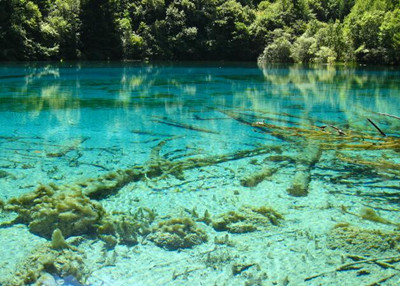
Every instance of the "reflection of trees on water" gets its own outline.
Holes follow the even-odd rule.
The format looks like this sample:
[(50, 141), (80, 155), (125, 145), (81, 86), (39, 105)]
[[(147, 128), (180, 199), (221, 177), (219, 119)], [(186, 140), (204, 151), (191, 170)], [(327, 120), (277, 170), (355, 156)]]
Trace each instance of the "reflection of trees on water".
[(55, 118), (59, 124), (73, 124), (79, 121), (80, 115), (79, 110), (80, 102), (78, 97), (79, 83), (72, 84), (69, 82), (67, 86), (60, 73), (60, 68), (49, 65), (37, 68), (35, 67), (27, 67), (23, 69), (24, 75), (18, 87), (13, 81), (12, 92), (9, 87), (7, 94), (10, 94), (10, 110), (19, 112), (24, 111), (29, 112), (24, 115), (28, 120), (38, 117), (44, 110), (50, 112), (51, 118)]
[(306, 67), (298, 65), (284, 66), (262, 66), (259, 70), (252, 68), (243, 68), (239, 70), (231, 67), (220, 69), (215, 66), (197, 66), (197, 67), (126, 64), (113, 66), (107, 65), (102, 69), (77, 65), (70, 67), (46, 65), (45, 67), (28, 67), (24, 69), (25, 75), (19, 87), (12, 93), (13, 103), (19, 103), (18, 109), (31, 112), (26, 116), (37, 117), (44, 111), (49, 112), (61, 123), (75, 123), (81, 120), (80, 110), (87, 108), (91, 109), (112, 108), (122, 109), (119, 120), (127, 120), (133, 111), (140, 117), (139, 113), (146, 109), (145, 115), (141, 115), (144, 123), (150, 116), (179, 116), (188, 118), (193, 111), (198, 112), (207, 111), (211, 107), (233, 107), (267, 111), (271, 113), (292, 112), (301, 113), (305, 120), (310, 115), (331, 117), (330, 112), (340, 113), (340, 119), (350, 122), (354, 122), (354, 117), (359, 117), (371, 111), (396, 114), (396, 104), (399, 87), (399, 72), (391, 70), (371, 70), (352, 67), (342, 67), (326, 66)]
[(302, 95), (306, 106), (321, 103), (326, 103), (337, 104), (341, 108), (348, 109), (349, 106), (364, 108), (379, 106), (388, 110), (382, 110), (382, 112), (388, 111), (395, 107), (386, 98), (396, 96), (399, 88), (398, 83), (399, 72), (388, 70), (376, 70), (360, 69), (349, 67), (320, 66), (314, 67), (305, 67), (297, 65), (281, 68), (264, 66), (262, 69), (266, 82), (274, 86), (271, 92), (275, 95), (285, 96)]
[(335, 110), (341, 114), (341, 120), (346, 120), (348, 124), (353, 124), (357, 125), (359, 120), (365, 124), (365, 117), (371, 116), (371, 112), (380, 112), (393, 114), (397, 114), (400, 98), (398, 97), (399, 89), (399, 72), (393, 70), (373, 69), (361, 69), (353, 67), (344, 67), (324, 66), (306, 67), (299, 65), (293, 65), (288, 67), (270, 66), (261, 67), (270, 94), (284, 98), (298, 100), (301, 98), (301, 105), (305, 114), (317, 109), (321, 109), (320, 115), (323, 116), (323, 112)]

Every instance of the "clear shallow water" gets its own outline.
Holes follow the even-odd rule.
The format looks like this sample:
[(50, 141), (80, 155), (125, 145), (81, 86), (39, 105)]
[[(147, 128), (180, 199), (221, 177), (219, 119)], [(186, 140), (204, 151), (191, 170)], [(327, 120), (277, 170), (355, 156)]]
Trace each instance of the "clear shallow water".
[[(163, 141), (158, 158), (172, 162), (220, 158), (230, 153), (228, 160), (186, 170), (178, 177), (168, 173), (141, 182), (148, 192), (162, 193), (166, 202), (162, 208), (159, 203), (138, 194), (142, 203), (131, 206), (130, 202), (113, 198), (118, 195), (118, 190), (102, 202), (108, 210), (128, 210), (140, 206), (151, 208), (166, 216), (180, 209), (197, 207), (202, 211), (203, 200), (190, 192), (209, 192), (206, 201), (219, 192), (236, 191), (242, 195), (235, 203), (216, 201), (207, 205), (215, 214), (234, 209), (243, 204), (261, 205), (264, 193), (270, 205), (275, 205), (271, 191), (280, 194), (282, 209), (290, 214), (288, 205), (320, 197), (319, 192), (324, 193), (324, 201), (335, 201), (340, 195), (341, 204), (353, 204), (354, 196), (363, 204), (396, 207), (398, 189), (400, 120), (377, 113), (382, 113), (400, 116), (400, 71), (375, 68), (361, 69), (325, 67), (307, 68), (296, 66), (277, 66), (260, 68), (252, 65), (184, 64), (179, 65), (101, 64), (35, 64), (31, 65), (0, 65), (0, 199), (7, 200), (35, 190), (39, 184), (67, 185), (80, 181), (101, 176), (120, 169), (124, 170), (146, 165), (154, 149)], [(306, 194), (293, 197), (288, 190), (299, 169), (311, 175)], [(248, 186), (243, 180), (266, 167), (278, 169), (254, 185)], [(368, 122), (368, 117), (387, 134), (385, 138)], [(308, 152), (321, 147), (321, 154), (308, 159)], [(273, 151), (256, 153), (266, 145)], [(271, 154), (287, 157), (269, 159)], [(132, 188), (133, 182), (122, 187)], [(346, 136), (340, 136), (338, 129), (344, 132)], [(175, 193), (183, 193), (181, 197), (176, 197)]]

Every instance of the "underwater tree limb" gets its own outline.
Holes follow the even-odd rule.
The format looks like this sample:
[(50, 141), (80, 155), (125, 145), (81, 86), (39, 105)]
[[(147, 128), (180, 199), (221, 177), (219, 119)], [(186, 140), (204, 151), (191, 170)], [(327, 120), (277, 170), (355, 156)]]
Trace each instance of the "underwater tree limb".
[(214, 134), (219, 134), (219, 132), (214, 131), (198, 127), (180, 122), (173, 121), (167, 118), (163, 118), (161, 119), (152, 119), (153, 122), (157, 122), (158, 123), (167, 125), (171, 126), (185, 129), (190, 130), (201, 132), (209, 133)]
[(383, 113), (377, 112), (377, 114), (393, 118), (398, 119), (400, 120), (400, 117), (398, 116), (392, 115), (387, 113)]
[(245, 125), (247, 125), (257, 129), (265, 133), (271, 134), (273, 136), (283, 141), (287, 141), (291, 142), (294, 141), (293, 138), (288, 137), (290, 136), (284, 136), (286, 135), (276, 132), (275, 133), (276, 126), (264, 123), (265, 122), (257, 122), (251, 121), (247, 118), (244, 116), (237, 113), (225, 110), (217, 110), (220, 112)]
[[(381, 257), (377, 258), (365, 259), (360, 260), (345, 264), (342, 265), (334, 269), (322, 272), (305, 278), (304, 281), (306, 282), (325, 275), (330, 273), (350, 270), (352, 266), (353, 266), (366, 263), (372, 263), (389, 261), (393, 263), (398, 262), (400, 262), (400, 256), (392, 256), (388, 257)], [(400, 271), (400, 269), (395, 268), (391, 268), (399, 271)]]
[(173, 162), (160, 157), (159, 152), (165, 143), (174, 138), (167, 138), (154, 147), (151, 153), (149, 161), (145, 165), (137, 166), (123, 170), (119, 170), (111, 172), (97, 178), (92, 178), (66, 187), (72, 187), (81, 189), (83, 193), (93, 199), (99, 200), (114, 194), (118, 192), (123, 187), (130, 183), (146, 179), (164, 178), (166, 176), (173, 175), (180, 179), (183, 171), (202, 167), (211, 166), (229, 161), (233, 161), (256, 156), (263, 154), (268, 154), (274, 152), (281, 152), (281, 148), (276, 146), (270, 146), (266, 145), (252, 149), (241, 150), (231, 153), (220, 155), (216, 155), (203, 158), (190, 158)]
[(383, 137), (386, 137), (386, 135), (373, 121), (369, 118), (367, 118), (368, 122), (376, 128)]
[(265, 167), (259, 171), (251, 174), (245, 177), (240, 180), (240, 184), (245, 187), (254, 187), (266, 179), (270, 177), (282, 168), (283, 168), (289, 164), (289, 163), (294, 160), (290, 158), (283, 158), (284, 160), (279, 163), (277, 167)]
[(335, 129), (338, 133), (338, 135), (343, 136), (347, 135), (346, 134), (343, 130), (333, 125), (328, 125), (332, 128)]
[(385, 159), (380, 158), (377, 160), (372, 161), (354, 157), (347, 156), (340, 152), (337, 152), (337, 158), (342, 161), (350, 164), (359, 165), (370, 167), (372, 167), (380, 171), (384, 171), (386, 173), (398, 176), (400, 176), (400, 165)]
[(69, 144), (67, 146), (63, 146), (58, 152), (50, 152), (46, 153), (46, 157), (52, 158), (56, 158), (64, 156), (69, 152), (77, 149), (79, 145), (80, 145), (90, 138), (85, 137), (87, 138), (79, 138), (73, 141)]
[(365, 286), (376, 286), (381, 284), (379, 283), (385, 282), (390, 279), (397, 275), (397, 273), (393, 273), (395, 274), (392, 274), (377, 281), (369, 284)]

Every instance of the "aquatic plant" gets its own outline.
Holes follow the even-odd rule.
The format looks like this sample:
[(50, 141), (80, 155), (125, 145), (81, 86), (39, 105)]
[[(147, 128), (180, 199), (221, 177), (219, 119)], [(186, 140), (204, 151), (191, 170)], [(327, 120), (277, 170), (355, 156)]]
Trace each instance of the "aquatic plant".
[(60, 229), (56, 229), (55, 231), (54, 229), (51, 239), (51, 248), (57, 250), (65, 249), (69, 249), (70, 247), (65, 240), (65, 239)]
[(376, 211), (371, 208), (363, 208), (361, 211), (361, 215), (360, 213), (361, 218), (375, 222), (391, 225), (398, 225), (386, 219), (385, 219), (377, 214)]
[(392, 225), (399, 227), (400, 225), (399, 223), (393, 222), (378, 215), (376, 211), (374, 209), (366, 207), (362, 208), (359, 214), (349, 211), (346, 206), (342, 206), (341, 208), (344, 213), (350, 214), (354, 216), (360, 217), (360, 218), (374, 222), (383, 224)]
[(121, 214), (115, 213), (106, 216), (103, 220), (97, 231), (101, 239), (106, 242), (106, 246), (110, 248), (114, 247), (118, 243), (129, 245), (133, 245), (138, 243), (138, 236), (145, 236), (150, 233), (150, 224), (154, 221), (155, 217), (155, 213), (151, 210), (147, 208), (138, 208), (136, 212), (132, 215)]
[(3, 225), (10, 225), (21, 223), (28, 225), (30, 231), (35, 234), (52, 240), (54, 249), (68, 248), (63, 241), (63, 235), (67, 237), (81, 235), (97, 236), (105, 242), (107, 248), (111, 248), (118, 244), (134, 245), (138, 243), (138, 236), (146, 236), (150, 231), (150, 224), (154, 221), (155, 213), (151, 210), (147, 208), (138, 208), (136, 212), (132, 214), (114, 213), (108, 215), (99, 202), (90, 199), (79, 190), (69, 189), (65, 186), (58, 187), (52, 184), (45, 186), (40, 186), (34, 191), (17, 198), (10, 199), (4, 207), (7, 212), (16, 212), (17, 216), (12, 222), (8, 222)]
[(236, 211), (230, 211), (219, 215), (214, 219), (212, 221), (212, 225), (215, 230), (220, 231), (227, 231), (233, 233), (243, 233), (252, 232), (265, 227), (272, 225), (278, 226), (283, 218), (283, 216), (271, 208), (263, 206), (261, 207), (255, 207), (245, 206)]
[(400, 232), (364, 229), (349, 225), (350, 224), (340, 224), (333, 228), (329, 235), (327, 244), (330, 249), (340, 249), (353, 254), (364, 255), (369, 255), (373, 256), (380, 255), (385, 252), (392, 252), (397, 253), (400, 249)]
[(182, 248), (189, 248), (207, 241), (208, 239), (206, 232), (202, 229), (198, 227), (196, 223), (190, 218), (176, 218), (161, 222), (160, 222), (157, 227), (153, 228), (151, 234), (149, 234), (147, 238), (152, 241), (158, 246), (170, 250), (176, 250)]
[(51, 281), (48, 273), (62, 277), (74, 277), (78, 281), (83, 284), (88, 277), (90, 273), (84, 262), (84, 255), (78, 251), (70, 248), (54, 249), (52, 243), (48, 242), (35, 250), (22, 262), (18, 266), (13, 276), (7, 281), (5, 281), (4, 285), (22, 286), (31, 284), (42, 281), (39, 285), (44, 285), (43, 281)]
[(54, 185), (45, 186), (41, 185), (34, 192), (23, 195), (18, 198), (11, 198), (5, 206), (5, 210), (16, 212), (18, 216), (13, 223), (22, 223), (28, 225), (31, 232), (43, 237), (50, 239), (55, 229), (60, 229), (63, 234), (67, 237), (84, 234), (94, 234), (105, 215), (105, 211), (99, 203), (91, 200), (78, 191), (71, 190), (67, 191), (61, 191)]

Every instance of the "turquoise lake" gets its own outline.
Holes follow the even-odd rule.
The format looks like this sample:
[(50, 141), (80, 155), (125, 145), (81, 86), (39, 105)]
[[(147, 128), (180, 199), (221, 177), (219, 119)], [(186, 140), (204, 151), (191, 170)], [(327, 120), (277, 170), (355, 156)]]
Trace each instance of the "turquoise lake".
[[(152, 63), (32, 63), (32, 64), (0, 64), (0, 203), (0, 241), (4, 246), (0, 253), (0, 285), (42, 285), (44, 280), (65, 285), (370, 285), (385, 278), (379, 285), (397, 285), (400, 244), (400, 183), (400, 70), (392, 68), (278, 65), (261, 67), (251, 63)], [(54, 233), (59, 228), (69, 246), (62, 250), (54, 245)], [(34, 259), (47, 252), (54, 256), (50, 262)], [(358, 268), (340, 269), (355, 261)], [(26, 280), (28, 267), (36, 274)], [(375, 258), (381, 265), (369, 262)]]

